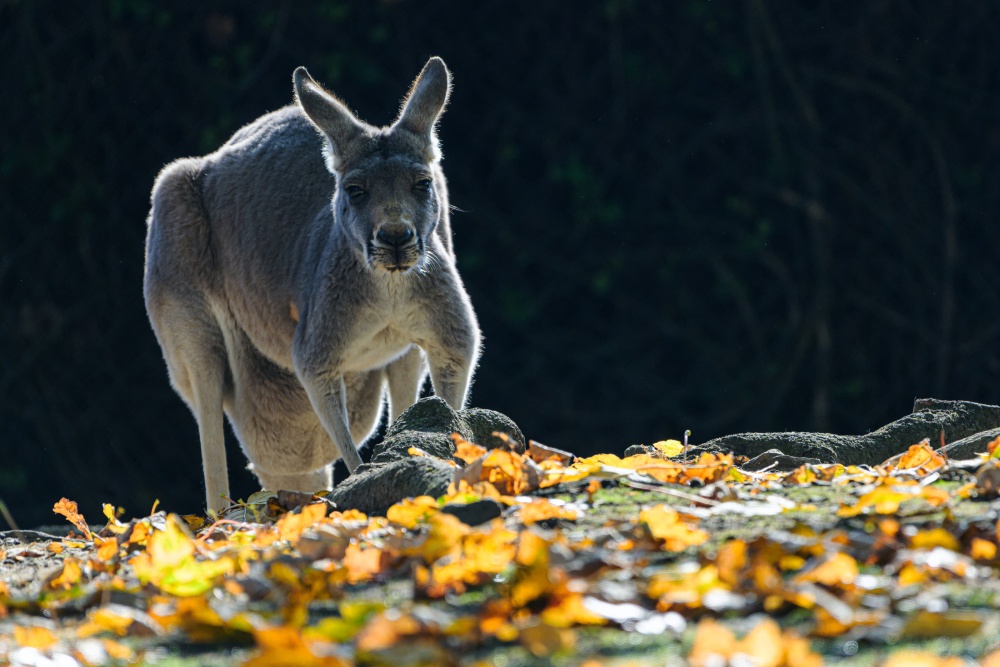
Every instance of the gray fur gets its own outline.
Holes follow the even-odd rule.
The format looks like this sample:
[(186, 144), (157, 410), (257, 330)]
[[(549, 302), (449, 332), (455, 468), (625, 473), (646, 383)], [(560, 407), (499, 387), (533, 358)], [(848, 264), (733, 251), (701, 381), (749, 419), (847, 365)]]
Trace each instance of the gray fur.
[(449, 97), (450, 76), (441, 58), (431, 58), (418, 77), (395, 124), (381, 129), (362, 122), (299, 67), (293, 76), (297, 102), (248, 124), (212, 155), (174, 161), (161, 171), (153, 188), (146, 253), (145, 300), (151, 324), (162, 347), (172, 385), (189, 405), (198, 423), (209, 509), (224, 508), (228, 481), (223, 435), (223, 412), (227, 416), (263, 488), (315, 491), (332, 486), (331, 463), (342, 456), (352, 473), (361, 462), (356, 445), (371, 435), (379, 420), (387, 387), (392, 419), (414, 402), (429, 371), (436, 394), (457, 410), (464, 407), (481, 337), (473, 310), (456, 268), (451, 243), (448, 198), (434, 126)]

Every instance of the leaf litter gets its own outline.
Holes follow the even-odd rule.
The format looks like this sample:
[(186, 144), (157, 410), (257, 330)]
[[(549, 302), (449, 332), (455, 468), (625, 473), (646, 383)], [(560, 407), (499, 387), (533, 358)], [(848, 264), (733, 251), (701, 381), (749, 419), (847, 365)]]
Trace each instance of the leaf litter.
[[(352, 665), (651, 664), (803, 666), (828, 664), (867, 648), (871, 665), (1000, 665), (998, 525), (996, 506), (1000, 438), (977, 461), (950, 461), (924, 441), (879, 466), (809, 465), (787, 472), (741, 470), (732, 455), (705, 454), (688, 462), (678, 441), (657, 442), (650, 455), (576, 457), (533, 443), (524, 455), (510, 449), (489, 450), (456, 437), (456, 478), (446, 496), (405, 498), (379, 517), (336, 508), (319, 494), (261, 493), (213, 518), (155, 512), (125, 523), (112, 505), (104, 505), (105, 527), (94, 531), (72, 501), (62, 498), (52, 509), (79, 530), (58, 542), (4, 541), (0, 554), (0, 663), (18, 665), (100, 665), (155, 660), (170, 643), (235, 649), (229, 663), (251, 667)], [(500, 504), (500, 517), (470, 526), (445, 509), (486, 500)], [(44, 577), (28, 583), (7, 575), (26, 562), (53, 562)], [(647, 659), (614, 647), (624, 637), (633, 646), (648, 640), (665, 650)], [(957, 638), (961, 644), (923, 648), (919, 641)]]

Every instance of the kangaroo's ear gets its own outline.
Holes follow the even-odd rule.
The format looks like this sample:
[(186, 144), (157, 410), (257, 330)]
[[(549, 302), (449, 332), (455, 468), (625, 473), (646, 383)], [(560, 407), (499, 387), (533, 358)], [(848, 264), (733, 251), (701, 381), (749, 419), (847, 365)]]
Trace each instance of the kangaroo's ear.
[(415, 81), (404, 103), (399, 117), (394, 126), (408, 131), (424, 139), (430, 144), (436, 146), (434, 135), (434, 127), (448, 100), (451, 83), (451, 76), (443, 60), (437, 56), (430, 58)]
[(298, 67), (293, 74), (294, 88), (297, 102), (315, 126), (329, 139), (334, 157), (342, 156), (348, 144), (365, 131), (363, 125), (343, 103), (333, 95), (323, 89), (309, 74), (305, 67)]

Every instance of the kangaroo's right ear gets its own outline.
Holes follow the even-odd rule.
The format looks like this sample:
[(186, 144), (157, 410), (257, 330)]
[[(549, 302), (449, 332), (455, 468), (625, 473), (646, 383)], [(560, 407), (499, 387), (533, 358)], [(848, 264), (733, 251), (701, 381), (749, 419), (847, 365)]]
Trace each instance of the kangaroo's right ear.
[(309, 74), (305, 67), (298, 67), (293, 74), (294, 88), (297, 102), (315, 126), (329, 139), (334, 159), (340, 158), (351, 140), (364, 133), (364, 126), (343, 103), (333, 95), (323, 89)]

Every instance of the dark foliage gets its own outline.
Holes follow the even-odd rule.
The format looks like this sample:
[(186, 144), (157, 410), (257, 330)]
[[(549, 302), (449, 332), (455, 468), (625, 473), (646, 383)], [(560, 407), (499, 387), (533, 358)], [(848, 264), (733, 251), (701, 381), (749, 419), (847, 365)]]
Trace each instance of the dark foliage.
[[(1000, 5), (988, 2), (805, 3), (612, 0), (574, 3), (373, 1), (170, 3), (116, 0), (78, 3), (0, 2), (0, 70), (4, 87), (0, 129), (0, 494), (23, 524), (48, 520), (48, 506), (61, 495), (76, 498), (89, 516), (99, 500), (115, 500), (138, 515), (158, 497), (170, 508), (194, 511), (202, 499), (196, 425), (170, 387), (140, 296), (148, 191), (159, 168), (176, 157), (210, 151), (242, 124), (291, 100), (291, 71), (301, 63), (372, 123), (389, 122), (403, 91), (429, 55), (442, 55), (456, 75), (454, 96), (441, 128), (452, 192), (459, 261), (487, 338), (472, 402), (510, 414), (530, 437), (579, 452), (608, 451), (693, 430), (696, 442), (735, 431), (801, 429), (862, 433), (900, 416), (919, 394), (997, 403), (1000, 277), (996, 271), (1000, 86)], [(248, 493), (253, 483), (234, 447), (235, 494)]]

